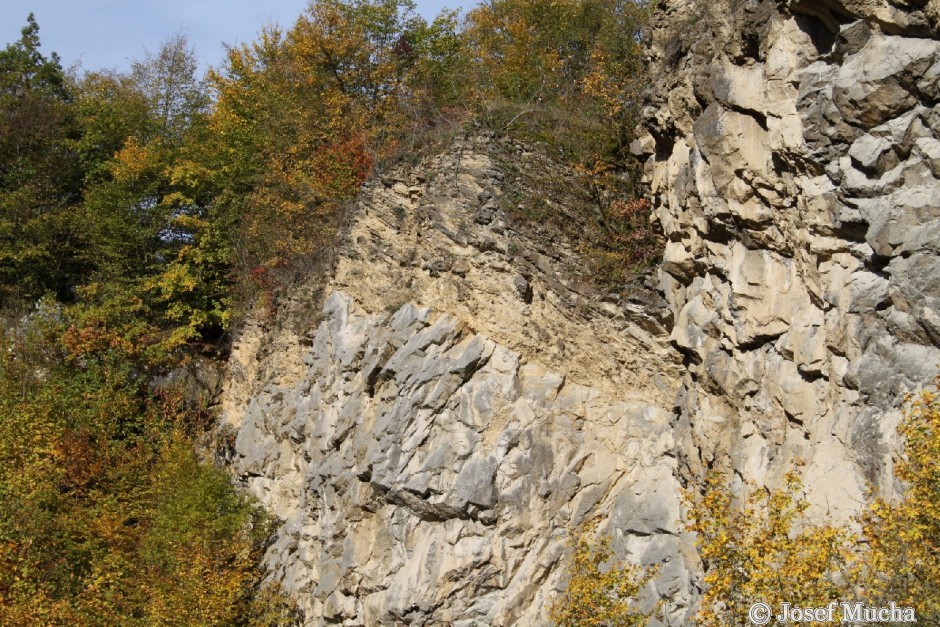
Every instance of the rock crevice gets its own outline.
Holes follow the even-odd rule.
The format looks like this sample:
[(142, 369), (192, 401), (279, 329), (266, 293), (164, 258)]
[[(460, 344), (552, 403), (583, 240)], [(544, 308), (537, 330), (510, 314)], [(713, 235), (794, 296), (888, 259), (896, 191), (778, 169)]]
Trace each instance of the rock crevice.
[(805, 479), (817, 510), (844, 520), (857, 510), (871, 481), (890, 493), (889, 453), (902, 396), (930, 381), (940, 360), (933, 324), (940, 301), (940, 269), (937, 256), (940, 231), (940, 182), (932, 156), (938, 137), (939, 2), (895, 3), (873, 0), (825, 2), (669, 2), (653, 32), (651, 66), (658, 71), (644, 115), (649, 140), (636, 142), (637, 153), (646, 157), (646, 173), (658, 218), (668, 239), (659, 285), (676, 318), (671, 340), (688, 361), (676, 425), (684, 479), (694, 482), (709, 467), (725, 468), (760, 486), (774, 486), (797, 458), (808, 462)]

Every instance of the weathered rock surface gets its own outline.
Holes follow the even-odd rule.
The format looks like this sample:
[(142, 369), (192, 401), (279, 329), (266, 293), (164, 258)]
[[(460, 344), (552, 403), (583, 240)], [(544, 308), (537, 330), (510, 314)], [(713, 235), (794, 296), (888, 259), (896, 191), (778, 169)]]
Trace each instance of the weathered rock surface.
[(743, 480), (773, 486), (796, 459), (807, 460), (806, 481), (817, 512), (842, 520), (858, 509), (870, 481), (890, 491), (888, 461), (901, 395), (928, 383), (940, 363), (936, 325), (940, 291), (940, 181), (938, 175), (940, 36), (938, 1), (835, 0), (831, 1), (667, 2), (654, 37), (653, 65), (659, 72), (646, 113), (648, 153), (646, 171), (658, 217), (669, 241), (661, 271), (661, 289), (675, 316), (672, 342), (684, 354), (687, 367), (675, 426), (683, 476), (690, 481), (712, 465), (734, 470)]
[(774, 488), (797, 459), (806, 460), (805, 481), (816, 516), (845, 521), (860, 508), (870, 481), (890, 495), (890, 456), (901, 396), (931, 381), (940, 361), (940, 15), (939, 0), (672, 0), (661, 2), (650, 55), (655, 77), (635, 151), (642, 156), (657, 218), (668, 240), (655, 292), (637, 293), (633, 299), (598, 298), (580, 287), (586, 268), (569, 243), (515, 231), (500, 210), (508, 195), (487, 138), (459, 139), (444, 154), (371, 183), (360, 198), (325, 286), (298, 291), (290, 305), (296, 326), (246, 325), (232, 355), (223, 402), (225, 456), (235, 474), (281, 521), (265, 562), (314, 624), (545, 625), (550, 597), (564, 586), (566, 542), (581, 524), (597, 519), (620, 557), (660, 568), (644, 599), (666, 598), (666, 623), (690, 625), (701, 575), (693, 544), (683, 531), (681, 485), (694, 486), (708, 468), (731, 470), (740, 481)]
[(687, 539), (683, 537), (671, 408), (680, 371), (665, 328), (635, 303), (593, 303), (577, 291), (582, 262), (563, 242), (542, 243), (509, 228), (498, 206), (502, 176), (487, 154), (487, 140), (460, 141), (445, 155), (372, 185), (363, 195), (341, 249), (322, 310), (306, 312), (313, 323), (306, 334), (248, 327), (234, 353), (223, 421), (236, 431), (228, 462), (252, 493), (283, 522), (267, 557), (273, 576), (298, 600), (310, 624), (545, 625), (552, 595), (562, 587), (571, 534), (591, 520), (613, 537), (618, 554), (660, 569), (648, 597), (670, 597), (669, 615), (684, 620), (691, 595)]

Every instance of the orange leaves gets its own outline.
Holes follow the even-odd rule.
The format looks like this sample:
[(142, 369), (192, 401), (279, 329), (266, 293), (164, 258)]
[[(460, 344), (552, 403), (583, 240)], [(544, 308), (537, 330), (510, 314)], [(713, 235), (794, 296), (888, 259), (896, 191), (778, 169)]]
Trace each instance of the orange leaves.
[(70, 357), (74, 358), (115, 349), (125, 352), (132, 352), (133, 346), (128, 340), (104, 328), (90, 327), (78, 328), (72, 325), (64, 334), (62, 341)]
[(538, 33), (535, 13), (539, 11), (542, 3), (523, 0), (510, 2), (502, 1), (485, 4), (468, 13), (466, 36), (468, 42), (469, 54), (473, 62), (476, 78), (470, 90), (471, 98), (478, 106), (496, 98), (530, 100), (536, 96), (547, 76), (554, 52), (539, 45), (536, 39)]
[(646, 215), (650, 208), (650, 201), (644, 197), (639, 199), (623, 200), (618, 200), (613, 203), (612, 211), (622, 217), (631, 217), (639, 215)]
[(311, 171), (317, 172), (332, 188), (331, 196), (341, 199), (349, 196), (363, 184), (370, 173), (374, 164), (374, 160), (369, 152), (364, 135), (361, 133), (345, 139), (339, 139), (321, 148), (313, 157), (310, 164)]
[(85, 492), (94, 481), (103, 475), (104, 466), (107, 462), (106, 456), (102, 454), (102, 449), (106, 447), (106, 443), (97, 440), (94, 435), (83, 429), (73, 429), (65, 432), (59, 444), (59, 457), (62, 461), (64, 471), (63, 488), (79, 493)]
[(513, 101), (563, 101), (569, 106), (585, 96), (596, 98), (606, 115), (620, 111), (628, 104), (619, 96), (624, 88), (634, 83), (639, 69), (639, 49), (633, 38), (646, 17), (633, 3), (620, 0), (558, 0), (551, 2), (536, 0), (493, 0), (471, 11), (467, 17), (467, 34), (469, 53), (475, 62), (482, 87), (479, 97), (485, 99), (500, 97)]
[(415, 93), (407, 84), (413, 72), (432, 51), (441, 34), (410, 14), (413, 6), (403, 0), (372, 0), (366, 1), (316, 0), (286, 35), (266, 30), (257, 44), (230, 50), (227, 71), (213, 73), (212, 79), (218, 98), (209, 124), (220, 155), (219, 171), (229, 174), (219, 178), (222, 187), (242, 187), (241, 204), (231, 203), (238, 232), (233, 235), (244, 270), (255, 266), (280, 267), (316, 252), (332, 235), (339, 206), (355, 194), (372, 170), (376, 158), (388, 153), (397, 136), (415, 122), (409, 119)]

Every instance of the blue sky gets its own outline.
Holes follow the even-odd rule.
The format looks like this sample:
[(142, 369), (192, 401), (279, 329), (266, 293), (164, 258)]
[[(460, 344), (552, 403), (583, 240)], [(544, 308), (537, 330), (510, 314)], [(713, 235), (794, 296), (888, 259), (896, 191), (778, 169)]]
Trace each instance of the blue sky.
[[(156, 51), (161, 43), (181, 29), (187, 33), (190, 42), (196, 49), (202, 68), (220, 64), (224, 54), (222, 44), (251, 41), (264, 24), (273, 22), (289, 27), (307, 6), (307, 0), (143, 0), (135, 2), (124, 0), (0, 0), (0, 48), (17, 39), (29, 13), (34, 12), (39, 23), (43, 54), (59, 52), (65, 67), (80, 61), (84, 70), (107, 68), (127, 70), (130, 59), (143, 57), (145, 49)], [(418, 12), (430, 20), (444, 7), (459, 8), (462, 0), (417, 0)]]

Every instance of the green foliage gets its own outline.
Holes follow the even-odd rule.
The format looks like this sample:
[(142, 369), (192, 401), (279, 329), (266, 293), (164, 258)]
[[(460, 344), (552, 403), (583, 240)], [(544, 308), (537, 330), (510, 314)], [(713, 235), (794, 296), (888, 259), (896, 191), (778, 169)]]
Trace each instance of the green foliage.
[(132, 77), (112, 72), (88, 72), (79, 80), (74, 81), (73, 90), (75, 94), (74, 111), (82, 135), (73, 143), (86, 177), (84, 184), (86, 188), (94, 186), (109, 178), (108, 161), (124, 147), (129, 138), (146, 143), (157, 135), (156, 121), (152, 118), (147, 98)]
[(640, 590), (651, 580), (656, 571), (643, 572), (639, 567), (626, 563), (612, 560), (609, 536), (594, 541), (594, 528), (588, 527), (580, 532), (574, 547), (571, 565), (568, 572), (569, 580), (565, 593), (554, 601), (549, 611), (552, 622), (561, 627), (625, 627), (647, 625), (649, 615), (636, 608), (636, 597)]
[(475, 80), (469, 82), (469, 100), (485, 112), (507, 106), (511, 119), (503, 122), (503, 128), (516, 124), (528, 124), (532, 134), (557, 146), (572, 160), (581, 161), (606, 157), (618, 157), (634, 128), (642, 80), (640, 34), (648, 18), (649, 6), (629, 0), (562, 0), (554, 2), (531, 0), (489, 0), (469, 13), (467, 20), (466, 44)]
[(206, 90), (196, 75), (197, 63), (194, 49), (190, 47), (184, 33), (178, 33), (162, 44), (156, 53), (147, 52), (144, 59), (133, 63), (131, 76), (145, 98), (160, 135), (167, 143), (179, 143), (183, 140), (190, 127), (207, 109), (209, 100)]
[(6, 306), (26, 305), (46, 292), (97, 312), (90, 318), (113, 319), (131, 311), (150, 331), (122, 337), (124, 343), (172, 338), (176, 344), (202, 337), (217, 338), (227, 325), (227, 286), (230, 263), (224, 243), (219, 252), (219, 229), (210, 225), (211, 182), (205, 182), (204, 167), (193, 162), (191, 145), (199, 139), (208, 98), (195, 76), (195, 56), (181, 36), (168, 41), (159, 52), (136, 64), (130, 76), (96, 72), (71, 82), (62, 72), (55, 54), (48, 60), (39, 53), (38, 27), (31, 16), (20, 41), (0, 52), (0, 222), (0, 297)]
[[(635, 112), (642, 6), (618, 0), (495, 0), (472, 12), (463, 25), (448, 11), (429, 23), (416, 15), (411, 0), (314, 0), (291, 29), (265, 28), (256, 42), (230, 49), (224, 66), (204, 79), (196, 74), (195, 53), (180, 34), (132, 65), (131, 73), (97, 72), (68, 76), (55, 55), (41, 55), (38, 26), (31, 15), (20, 39), (0, 52), (0, 311), (14, 319), (31, 310), (27, 323), (9, 323), (0, 344), (0, 618), (3, 624), (287, 624), (293, 612), (276, 589), (261, 587), (258, 563), (266, 522), (220, 473), (192, 453), (205, 417), (175, 398), (158, 396), (149, 385), (156, 376), (183, 365), (195, 351), (216, 355), (239, 312), (253, 303), (274, 312), (279, 280), (330, 245), (346, 205), (372, 172), (445, 136), (470, 115), (538, 143), (565, 160), (587, 196), (585, 251), (619, 281), (647, 258), (650, 238), (641, 240), (643, 203), (632, 201), (624, 149)], [(589, 548), (585, 576), (608, 576), (598, 570), (606, 545)], [(539, 208), (547, 219), (568, 224), (556, 203)]]
[(661, 254), (662, 242), (649, 225), (648, 202), (638, 198), (635, 180), (638, 167), (627, 150), (637, 125), (643, 86), (641, 39), (652, 5), (628, 0), (563, 0), (551, 3), (532, 0), (489, 0), (468, 14), (464, 38), (467, 72), (473, 77), (465, 87), (464, 100), (496, 131), (542, 146), (541, 150), (571, 167), (564, 181), (534, 183), (530, 186), (549, 190), (548, 196), (557, 199), (572, 195), (566, 192), (574, 177), (585, 197), (569, 204), (568, 215), (556, 209), (538, 212), (514, 202), (508, 212), (528, 222), (555, 221), (566, 234), (580, 243), (582, 253), (594, 261), (595, 281), (609, 288), (620, 288)]
[(27, 24), (21, 31), (21, 39), (7, 46), (0, 54), (0, 89), (5, 96), (19, 96), (39, 93), (60, 100), (69, 100), (69, 94), (58, 56), (54, 53), (47, 59), (40, 52), (39, 26), (31, 12), (27, 18)]
[(62, 358), (67, 353), (53, 343), (65, 321), (53, 310), (35, 315), (17, 336), (0, 337), (0, 621), (4, 624), (173, 624), (200, 625), (247, 623), (254, 612), (252, 597), (260, 587), (259, 560), (269, 526), (254, 504), (235, 492), (226, 474), (198, 460), (193, 440), (202, 430), (203, 419), (172, 396), (154, 395), (119, 349), (104, 350), (79, 365)]
[(68, 285), (83, 271), (74, 258), (80, 247), (70, 209), (79, 201), (82, 176), (71, 143), (78, 131), (71, 110), (72, 98), (57, 56), (45, 57), (39, 51), (38, 25), (31, 14), (19, 40), (0, 51), (0, 303), (34, 299), (48, 290), (66, 298)]
[(231, 256), (230, 245), (222, 222), (215, 219), (212, 200), (216, 192), (207, 170), (205, 149), (207, 93), (195, 75), (196, 57), (181, 35), (166, 42), (158, 52), (135, 64), (131, 76), (89, 75), (80, 84), (78, 104), (86, 130), (78, 146), (82, 155), (108, 154), (106, 159), (88, 172), (81, 211), (86, 246), (81, 256), (90, 270), (83, 286), (75, 286), (83, 307), (90, 310), (99, 324), (132, 309), (147, 331), (123, 337), (130, 343), (145, 342), (144, 349), (156, 342), (164, 352), (191, 341), (217, 338), (227, 329)]
[[(39, 55), (38, 26), (31, 20), (22, 39), (4, 52), (7, 93), (2, 104), (9, 118), (38, 118), (31, 148), (9, 141), (21, 154), (4, 155), (4, 181), (0, 196), (0, 284), (10, 301), (27, 303), (46, 292), (96, 308), (136, 309), (152, 328), (151, 339), (162, 333), (178, 344), (220, 339), (234, 319), (233, 309), (256, 298), (273, 306), (278, 276), (328, 247), (344, 208), (373, 169), (414, 150), (459, 119), (463, 106), (486, 117), (507, 103), (517, 126), (532, 138), (560, 151), (591, 190), (591, 210), (581, 212), (589, 228), (585, 251), (611, 283), (623, 282), (655, 254), (657, 241), (646, 225), (623, 217), (622, 207), (634, 207), (623, 152), (637, 99), (638, 35), (646, 8), (623, 0), (567, 0), (557, 3), (499, 0), (472, 11), (461, 31), (454, 13), (443, 13), (430, 24), (414, 14), (414, 4), (406, 0), (316, 0), (290, 30), (266, 29), (255, 43), (230, 49), (226, 65), (204, 81), (195, 75), (195, 54), (181, 34), (133, 65), (131, 74), (93, 73), (69, 81), (53, 57)], [(23, 123), (7, 125), (10, 138)]]
[(180, 366), (200, 343), (218, 337), (228, 325), (233, 243), (232, 223), (216, 211), (220, 179), (206, 115), (207, 93), (196, 78), (194, 55), (179, 36), (135, 66), (132, 74), (92, 73), (79, 78), (65, 77), (54, 54), (49, 60), (39, 53), (38, 27), (31, 16), (21, 40), (0, 53), (0, 292), (4, 314), (15, 316), (42, 294), (51, 294), (22, 322), (7, 322), (0, 350), (0, 624), (290, 624), (297, 617), (279, 590), (262, 585), (259, 560), (270, 525), (257, 508), (233, 489), (226, 474), (200, 461), (194, 450), (207, 420), (198, 409), (150, 388), (155, 375)]
[(447, 98), (446, 82), (436, 79), (449, 74), (457, 49), (454, 18), (444, 15), (430, 25), (413, 13), (414, 4), (403, 0), (313, 1), (294, 27), (285, 34), (275, 29), (264, 30), (256, 43), (230, 49), (225, 69), (210, 76), (217, 101), (209, 123), (214, 144), (210, 174), (217, 181), (219, 214), (232, 225), (234, 253), (241, 274), (262, 287), (274, 271), (311, 256), (331, 242), (342, 205), (354, 196), (374, 166), (399, 152), (402, 141), (410, 141), (421, 126), (433, 124), (431, 111)]

